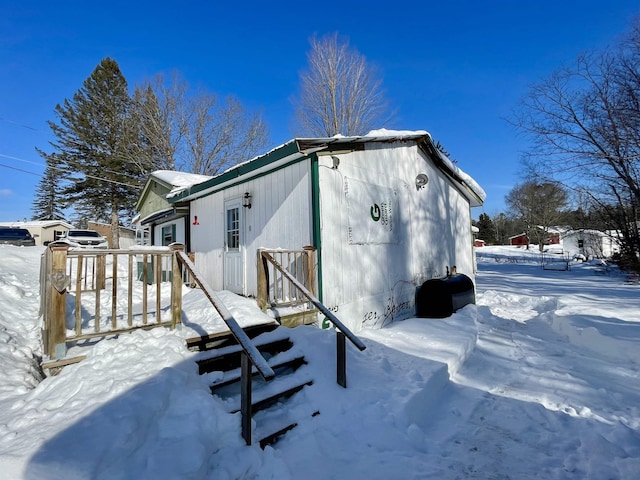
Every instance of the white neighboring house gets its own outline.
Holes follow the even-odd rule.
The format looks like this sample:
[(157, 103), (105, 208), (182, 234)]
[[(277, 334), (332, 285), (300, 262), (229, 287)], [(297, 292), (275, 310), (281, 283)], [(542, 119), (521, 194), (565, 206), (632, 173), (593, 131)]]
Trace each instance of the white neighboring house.
[[(258, 248), (299, 250), (307, 246), (316, 250), (318, 294), (325, 305), (337, 313), (349, 328), (357, 332), (363, 325), (375, 325), (413, 315), (416, 289), (425, 280), (443, 276), (455, 265), (458, 272), (474, 278), (474, 262), (471, 207), (483, 205), (485, 194), (481, 187), (440, 152), (427, 132), (402, 132), (379, 130), (365, 136), (294, 139), (264, 154), (203, 182), (175, 191), (165, 196), (174, 209), (166, 209), (169, 216), (181, 212), (188, 214), (187, 248), (195, 253), (195, 264), (214, 290), (228, 290), (251, 297), (257, 294), (257, 252)], [(142, 223), (156, 214), (141, 212)]]
[(0, 222), (0, 226), (23, 228), (27, 229), (35, 239), (36, 245), (46, 245), (62, 237), (68, 230), (73, 228), (71, 224), (61, 220), (47, 220), (45, 221), (28, 221), (6, 222)]
[(619, 243), (617, 239), (617, 234), (613, 231), (604, 232), (591, 229), (576, 229), (562, 232), (561, 241), (563, 251), (570, 256), (582, 255), (586, 258), (608, 258), (620, 251)]

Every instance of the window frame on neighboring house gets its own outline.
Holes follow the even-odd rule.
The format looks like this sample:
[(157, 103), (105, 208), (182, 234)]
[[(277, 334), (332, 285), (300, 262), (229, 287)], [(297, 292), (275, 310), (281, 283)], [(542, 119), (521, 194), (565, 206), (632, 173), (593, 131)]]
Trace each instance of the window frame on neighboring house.
[(161, 240), (162, 246), (167, 246), (176, 241), (176, 223), (171, 224), (167, 225), (161, 227)]

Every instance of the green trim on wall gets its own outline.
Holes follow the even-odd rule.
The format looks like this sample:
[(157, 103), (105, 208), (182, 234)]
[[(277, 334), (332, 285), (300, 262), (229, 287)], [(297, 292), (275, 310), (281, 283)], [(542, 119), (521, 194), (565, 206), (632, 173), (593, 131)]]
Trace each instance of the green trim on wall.
[(313, 243), (316, 249), (316, 253), (318, 268), (318, 297), (321, 303), (323, 299), (322, 252), (321, 238), (320, 205), (319, 167), (318, 157), (315, 153), (310, 155), (311, 165), (311, 179), (312, 213), (312, 227)]

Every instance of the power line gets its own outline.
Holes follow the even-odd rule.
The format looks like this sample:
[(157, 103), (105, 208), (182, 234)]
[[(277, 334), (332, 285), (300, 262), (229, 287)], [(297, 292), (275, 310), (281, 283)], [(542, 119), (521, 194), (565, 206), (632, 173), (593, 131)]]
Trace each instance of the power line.
[(9, 120), (2, 117), (0, 117), (0, 121), (11, 124), (15, 125), (34, 131), (40, 132), (42, 131), (38, 129), (25, 124), (20, 123), (15, 121)]
[(3, 167), (29, 174), (41, 177), (44, 174), (40, 174), (32, 172), (31, 172), (11, 166), (0, 163), (0, 167)]
[[(109, 179), (87, 174), (84, 174), (85, 177), (100, 181), (124, 186), (137, 189), (142, 189), (143, 187), (139, 185), (134, 185)], [(45, 168), (45, 166), (41, 164), (16, 157), (0, 153), (0, 157), (11, 159), (39, 166)], [(45, 173), (40, 173), (40, 174), (20, 169), (19, 168), (3, 164), (0, 164), (0, 166), (18, 171), (42, 177)], [(67, 173), (69, 172), (63, 168), (52, 165), (50, 165), (51, 168)], [(116, 172), (110, 172), (113, 173), (118, 173)]]

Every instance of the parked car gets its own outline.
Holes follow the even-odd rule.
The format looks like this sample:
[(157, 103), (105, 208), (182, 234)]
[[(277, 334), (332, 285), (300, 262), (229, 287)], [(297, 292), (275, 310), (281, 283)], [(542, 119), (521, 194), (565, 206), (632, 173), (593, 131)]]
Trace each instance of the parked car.
[(70, 230), (63, 234), (60, 240), (69, 243), (71, 246), (80, 248), (103, 249), (109, 248), (107, 239), (96, 231), (84, 229), (84, 230), (77, 229), (75, 230)]
[(0, 244), (8, 244), (20, 246), (35, 246), (35, 240), (28, 230), (24, 228), (4, 227), (0, 227)]

